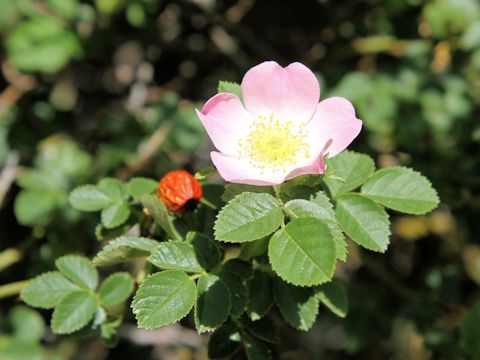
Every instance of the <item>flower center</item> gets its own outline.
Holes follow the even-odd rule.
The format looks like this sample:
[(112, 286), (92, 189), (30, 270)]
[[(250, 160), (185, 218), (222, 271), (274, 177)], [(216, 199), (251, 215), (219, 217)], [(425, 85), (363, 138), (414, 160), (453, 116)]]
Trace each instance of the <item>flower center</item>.
[(239, 155), (249, 157), (251, 165), (262, 170), (271, 169), (275, 171), (286, 171), (287, 167), (294, 165), (298, 160), (299, 157), (309, 157), (309, 146), (306, 140), (306, 135), (301, 131), (305, 124), (293, 124), (292, 121), (279, 121), (273, 113), (268, 116), (258, 116), (252, 125), (251, 130), (245, 138), (239, 140), (238, 146), (240, 150)]

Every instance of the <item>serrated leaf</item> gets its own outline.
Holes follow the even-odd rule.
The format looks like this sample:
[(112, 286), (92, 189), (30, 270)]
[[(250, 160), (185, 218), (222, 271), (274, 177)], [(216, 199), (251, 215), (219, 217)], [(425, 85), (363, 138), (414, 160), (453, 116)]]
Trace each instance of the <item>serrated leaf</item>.
[(67, 279), (59, 272), (55, 271), (56, 272), (48, 272), (38, 276), (32, 280), (30, 284), (21, 291), (20, 296), (23, 301), (29, 305), (35, 307), (48, 309), (56, 306), (64, 296), (70, 292), (78, 289), (78, 287)]
[(271, 195), (262, 193), (242, 193), (229, 202), (220, 212), (215, 223), (215, 239), (227, 242), (243, 242), (256, 240), (266, 236), (274, 231), (282, 224), (284, 217), (279, 201)]
[(244, 261), (240, 259), (235, 258), (229, 260), (224, 263), (222, 267), (222, 271), (231, 273), (241, 278), (244, 282), (248, 282), (252, 278), (253, 274), (252, 265), (248, 262)]
[(124, 223), (128, 218), (130, 214), (130, 210), (129, 205), (125, 202), (121, 202), (119, 203), (115, 203), (103, 209), (101, 213), (101, 221), (103, 226), (107, 229), (111, 229), (116, 227)]
[(195, 302), (196, 298), (196, 286), (194, 281), (189, 278), (187, 274), (181, 271), (171, 270), (167, 270), (153, 275), (149, 277), (142, 283), (137, 291), (132, 304), (132, 308), (137, 320), (137, 323), (140, 328), (152, 329), (176, 322), (188, 314)]
[(276, 232), (272, 237), (269, 244), (268, 255), (273, 269), (280, 277), (288, 282), (296, 285), (307, 286), (317, 285), (328, 281), (332, 278), (336, 259), (335, 254), (335, 246), (332, 235), (328, 226), (323, 220), (311, 217), (294, 219), (283, 228)]
[(208, 358), (213, 360), (230, 358), (232, 356), (240, 349), (241, 341), (241, 336), (240, 331), (236, 324), (232, 322), (228, 322), (214, 332), (210, 338), (208, 345)]
[(171, 239), (176, 240), (182, 240), (182, 236), (178, 232), (175, 227), (173, 223), (173, 219), (170, 215), (164, 203), (156, 196), (151, 194), (149, 195), (142, 195), (139, 199), (143, 206), (148, 210), (155, 221), (166, 233)]
[(294, 286), (284, 282), (280, 279), (276, 278), (274, 280), (274, 299), (282, 315), (286, 322), (297, 329), (307, 331), (314, 323), (318, 312), (319, 302), (312, 289)]
[(342, 228), (354, 242), (370, 250), (384, 253), (388, 246), (390, 233), (389, 226), (389, 219), (388, 215), (383, 208), (369, 199), (357, 194), (347, 194), (339, 197), (337, 201), (336, 212), (336, 217)]
[(228, 317), (231, 305), (230, 294), (227, 287), (219, 277), (215, 275), (211, 275), (207, 274), (200, 277), (197, 283), (197, 301), (195, 305), (195, 324), (198, 332), (201, 333), (208, 331), (213, 331), (224, 323)]
[(171, 241), (162, 243), (152, 251), (152, 253), (147, 260), (154, 265), (163, 270), (182, 270), (188, 272), (202, 273), (206, 271), (202, 266), (199, 260), (202, 254), (197, 254), (192, 244), (182, 241)]
[(261, 239), (250, 242), (244, 243), (241, 244), (241, 252), (239, 258), (243, 260), (248, 260), (255, 257), (265, 254), (268, 250), (268, 244), (271, 237), (266, 237)]
[(357, 188), (361, 185), (372, 175), (375, 170), (375, 165), (373, 159), (366, 155), (350, 151), (343, 151), (343, 152), (327, 160), (327, 172), (323, 179), (333, 197), (350, 191)]
[(230, 314), (233, 316), (239, 316), (245, 311), (248, 298), (248, 294), (247, 281), (241, 277), (234, 273), (224, 270), (223, 270), (218, 273), (218, 275), (228, 288), (231, 298), (231, 303)]
[(255, 321), (265, 316), (273, 304), (272, 279), (270, 275), (266, 272), (261, 270), (255, 269), (253, 272), (253, 276), (248, 285), (248, 292), (249, 296), (246, 311), (251, 320)]
[(253, 274), (251, 264), (239, 259), (231, 259), (224, 263), (218, 275), (226, 285), (231, 295), (231, 305), (230, 314), (233, 316), (239, 316), (245, 312), (248, 299), (248, 282), (251, 278)]
[(238, 96), (242, 102), (242, 92), (241, 87), (238, 83), (225, 81), (219, 81), (218, 88), (218, 92), (221, 93), (232, 93)]
[(107, 194), (94, 185), (84, 185), (74, 189), (70, 194), (69, 199), (70, 204), (75, 208), (82, 211), (99, 211), (113, 203)]
[(215, 267), (223, 258), (223, 253), (214, 241), (207, 237), (199, 233), (193, 232), (189, 232), (186, 237), (186, 241), (192, 244), (196, 252), (198, 260), (201, 265), (204, 269), (208, 271)]
[(109, 306), (115, 305), (120, 303), (126, 300), (131, 294), (133, 290), (133, 279), (128, 273), (124, 272), (119, 272), (111, 275), (107, 278), (104, 281), (101, 285), (99, 291), (99, 298), (102, 304)]
[(436, 208), (439, 202), (438, 196), (428, 179), (419, 173), (408, 168), (398, 167), (392, 167), (377, 171), (362, 187), (361, 191), (363, 195), (384, 206), (397, 211), (410, 214), (424, 214)]
[[(317, 202), (298, 199), (296, 200), (292, 200), (285, 204), (285, 208), (287, 215), (293, 219), (305, 217), (314, 217), (323, 220), (328, 226), (333, 237), (335, 245), (335, 253), (337, 258), (343, 261), (346, 261), (347, 253), (345, 238), (335, 218), (335, 214), (329, 202), (327, 207), (319, 205), (319, 203)], [(319, 199), (318, 195), (316, 198)]]
[(345, 287), (341, 283), (335, 282), (331, 282), (326, 284), (321, 285), (315, 288), (315, 294), (324, 305), (331, 311), (336, 315), (343, 318), (347, 315), (348, 309), (348, 299)]
[(102, 178), (97, 185), (99, 189), (103, 191), (112, 201), (118, 202), (122, 202), (128, 198), (128, 194), (124, 185), (121, 181), (115, 178)]
[(307, 200), (318, 191), (316, 188), (306, 185), (299, 184), (294, 186), (288, 186), (282, 185), (280, 194), (282, 201), (287, 202), (294, 199), (305, 199)]
[(141, 177), (135, 177), (130, 180), (126, 186), (128, 194), (132, 196), (135, 200), (142, 196), (154, 192), (157, 188), (159, 182), (152, 179)]
[(254, 336), (262, 340), (273, 344), (277, 344), (280, 342), (279, 333), (278, 329), (274, 322), (272, 322), (270, 318), (265, 317), (256, 321), (252, 321), (247, 318), (242, 318), (242, 327), (252, 334)]
[(245, 192), (258, 193), (267, 193), (271, 195), (274, 195), (273, 187), (269, 186), (257, 186), (245, 184), (228, 184), (225, 186), (225, 190), (221, 197), (224, 202), (228, 202), (234, 198), (238, 195)]
[(252, 360), (266, 360), (271, 359), (270, 351), (266, 345), (261, 341), (246, 332), (242, 332), (242, 340), (247, 358), (247, 359)]
[(77, 290), (66, 295), (55, 308), (52, 317), (52, 331), (57, 334), (69, 334), (83, 327), (94, 317), (97, 307), (97, 299), (94, 295), (84, 290)]
[(157, 241), (150, 239), (141, 237), (123, 236), (107, 243), (107, 245), (97, 254), (93, 260), (93, 264), (96, 266), (100, 266), (111, 265), (131, 260), (138, 257), (147, 257), (160, 243)]
[(56, 267), (58, 268), (63, 275), (73, 282), (81, 287), (89, 289), (95, 290), (98, 284), (98, 275), (97, 271), (93, 265), (90, 260), (84, 257), (73, 255), (67, 255), (57, 259), (55, 262)]

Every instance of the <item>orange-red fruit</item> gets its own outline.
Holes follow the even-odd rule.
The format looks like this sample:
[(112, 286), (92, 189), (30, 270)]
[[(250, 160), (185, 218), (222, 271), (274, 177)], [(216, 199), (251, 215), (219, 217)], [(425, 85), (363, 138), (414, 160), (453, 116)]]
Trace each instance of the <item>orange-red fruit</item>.
[(158, 195), (164, 202), (169, 210), (175, 213), (181, 213), (185, 211), (192, 210), (196, 207), (202, 196), (202, 188), (200, 182), (194, 178), (191, 174), (183, 170), (176, 170), (168, 173), (160, 180), (157, 190)]

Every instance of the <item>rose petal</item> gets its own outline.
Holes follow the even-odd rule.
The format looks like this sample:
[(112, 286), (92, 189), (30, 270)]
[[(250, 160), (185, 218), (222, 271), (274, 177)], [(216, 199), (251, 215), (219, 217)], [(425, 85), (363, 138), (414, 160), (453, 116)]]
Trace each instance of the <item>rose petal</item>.
[(212, 97), (204, 106), (200, 113), (197, 109), (197, 114), (205, 128), (209, 136), (216, 148), (224, 153), (231, 155), (238, 155), (238, 140), (246, 134), (252, 122), (251, 116), (244, 108), (238, 96), (228, 93), (221, 93)]
[(289, 65), (285, 68), (273, 61), (269, 61), (260, 64), (250, 69), (245, 75), (241, 83), (243, 97), (246, 108), (253, 116), (275, 114), (278, 119), (285, 120), (289, 120), (293, 122), (304, 122), (308, 121), (314, 112), (319, 100), (320, 92), (319, 84), (314, 74), (307, 67), (300, 63), (296, 62)]
[(288, 174), (284, 179), (287, 180), (294, 178), (301, 175), (306, 175), (310, 174), (317, 175), (323, 174), (325, 170), (325, 166), (324, 155), (322, 152), (316, 159), (307, 164), (301, 166), (295, 169)]
[(320, 102), (315, 113), (310, 121), (304, 129), (308, 137), (308, 142), (313, 153), (319, 153), (326, 146), (329, 141), (331, 142), (325, 152), (329, 157), (333, 157), (345, 149), (358, 135), (362, 127), (362, 121), (356, 117), (353, 105), (347, 99), (340, 97), (331, 97)]
[(253, 167), (248, 158), (235, 157), (229, 156), (215, 151), (211, 153), (211, 158), (218, 171), (220, 176), (226, 181), (234, 183), (238, 183), (254, 185), (273, 185), (282, 183), (288, 173), (279, 172), (275, 172), (267, 170), (263, 171), (257, 168)]

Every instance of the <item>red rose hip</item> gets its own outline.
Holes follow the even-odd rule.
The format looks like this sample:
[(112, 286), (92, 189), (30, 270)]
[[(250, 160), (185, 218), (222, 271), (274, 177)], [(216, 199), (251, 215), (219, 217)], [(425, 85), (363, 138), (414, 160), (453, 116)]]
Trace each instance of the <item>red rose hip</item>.
[(175, 213), (182, 213), (186, 211), (190, 211), (195, 209), (202, 196), (202, 188), (200, 182), (194, 178), (191, 174), (183, 170), (177, 170), (167, 173), (160, 181), (157, 189), (157, 193), (160, 198), (166, 205), (169, 210)]

